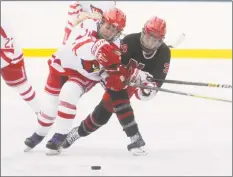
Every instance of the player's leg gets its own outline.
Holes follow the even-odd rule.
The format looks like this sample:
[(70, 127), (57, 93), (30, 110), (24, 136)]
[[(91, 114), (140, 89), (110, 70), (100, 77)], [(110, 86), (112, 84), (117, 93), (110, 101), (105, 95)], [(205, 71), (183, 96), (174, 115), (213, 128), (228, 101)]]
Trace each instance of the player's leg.
[(77, 76), (79, 77), (70, 77), (69, 79), (64, 85), (61, 90), (61, 92), (59, 96), (59, 100), (57, 113), (56, 118), (56, 124), (55, 133), (51, 139), (48, 142), (46, 146), (49, 150), (47, 154), (52, 155), (60, 153), (60, 148), (64, 142), (71, 127), (76, 114), (77, 107), (76, 106), (78, 102), (82, 95), (93, 87), (96, 83), (96, 82), (88, 80), (88, 79), (82, 76)]
[(129, 136), (131, 140), (131, 143), (127, 146), (128, 150), (132, 152), (135, 155), (147, 154), (146, 153), (144, 149), (145, 143), (141, 135), (137, 124), (134, 116), (134, 112), (133, 109), (130, 104), (130, 99), (134, 93), (135, 89), (135, 88), (130, 87), (126, 89), (128, 90), (119, 91), (121, 92), (116, 92), (109, 90), (109, 93), (111, 97), (112, 101), (113, 108), (121, 125), (122, 125), (123, 129), (124, 130), (128, 138)]
[[(93, 112), (87, 116), (85, 120), (83, 120), (79, 126), (73, 128), (69, 133), (64, 144), (63, 143), (63, 148), (67, 148), (71, 146), (77, 139), (87, 136), (91, 134), (108, 122), (111, 116), (113, 111), (112, 102), (110, 96), (106, 91), (103, 97), (103, 98), (100, 102), (95, 108)], [(118, 105), (120, 109), (118, 109), (118, 118), (121, 118), (121, 114), (123, 113), (129, 114), (123, 119), (118, 119), (121, 124), (127, 136), (131, 138), (131, 143), (128, 147), (129, 150), (134, 150), (135, 155), (136, 154), (145, 154), (145, 152), (141, 147), (145, 145), (145, 143), (140, 134), (138, 128), (137, 124), (135, 121), (133, 114), (131, 115), (127, 112), (131, 112), (132, 109), (129, 103), (128, 97), (131, 98), (135, 91), (135, 88), (131, 87), (127, 88), (127, 94), (124, 93), (124, 96), (120, 96), (120, 98), (126, 98), (126, 103)]]
[(61, 88), (68, 78), (69, 77), (57, 75), (50, 67), (50, 72), (45, 86), (44, 93), (42, 100), (43, 100), (41, 107), (40, 113), (39, 113), (37, 118), (38, 122), (37, 128), (33, 135), (25, 140), (25, 143), (28, 148), (24, 150), (27, 151), (33, 148), (41, 142), (48, 133), (52, 126), (55, 120), (57, 112), (57, 108), (59, 100), (58, 97), (60, 93)]
[(94, 132), (107, 123), (111, 116), (112, 116), (113, 110), (110, 97), (108, 93), (106, 92), (105, 92), (103, 97), (99, 104), (95, 107), (94, 111), (85, 118), (80, 124), (80, 125), (75, 127), (69, 132), (65, 142), (63, 145), (63, 148), (67, 148), (71, 146), (76, 140), (82, 137), (85, 137), (92, 134)]
[(25, 69), (24, 60), (20, 60), (19, 62), (15, 64), (11, 64), (1, 69), (1, 74), (4, 80), (7, 85), (15, 90), (21, 97), (32, 109), (37, 115), (39, 111), (40, 110), (38, 101), (36, 95), (36, 93), (31, 84), (29, 83)]

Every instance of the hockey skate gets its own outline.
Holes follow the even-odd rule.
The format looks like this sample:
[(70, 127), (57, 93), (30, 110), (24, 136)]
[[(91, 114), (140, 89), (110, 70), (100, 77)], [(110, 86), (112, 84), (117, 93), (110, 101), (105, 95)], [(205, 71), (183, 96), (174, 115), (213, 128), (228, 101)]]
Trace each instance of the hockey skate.
[(70, 147), (76, 140), (80, 138), (80, 136), (78, 132), (78, 128), (80, 127), (74, 127), (68, 134), (66, 139), (62, 147), (65, 149)]
[(67, 134), (62, 135), (64, 134), (55, 133), (51, 139), (47, 142), (46, 147), (48, 148), (48, 152), (47, 150), (46, 155), (56, 155), (60, 154), (62, 150), (62, 146), (66, 139), (67, 135)]
[(24, 142), (27, 147), (24, 149), (24, 152), (27, 152), (31, 150), (43, 140), (45, 136), (41, 136), (35, 133), (31, 136), (32, 137), (27, 138)]
[(145, 144), (144, 140), (143, 140), (141, 135), (139, 134), (141, 133), (138, 133), (134, 135), (135, 136), (130, 137), (131, 141), (131, 145), (130, 143), (127, 147), (130, 152), (132, 152), (132, 154), (136, 156), (147, 155), (147, 153), (144, 148)]

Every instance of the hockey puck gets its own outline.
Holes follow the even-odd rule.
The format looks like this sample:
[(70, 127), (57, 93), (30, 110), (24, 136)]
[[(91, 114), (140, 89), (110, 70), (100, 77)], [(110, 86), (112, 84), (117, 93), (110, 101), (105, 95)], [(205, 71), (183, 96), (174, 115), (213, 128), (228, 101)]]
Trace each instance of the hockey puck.
[(94, 170), (100, 170), (101, 168), (101, 166), (91, 166), (91, 169)]

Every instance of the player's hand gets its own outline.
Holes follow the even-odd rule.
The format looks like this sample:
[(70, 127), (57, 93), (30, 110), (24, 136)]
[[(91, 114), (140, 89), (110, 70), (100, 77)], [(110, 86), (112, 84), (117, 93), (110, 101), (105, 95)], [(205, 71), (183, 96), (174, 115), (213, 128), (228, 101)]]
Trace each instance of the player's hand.
[(124, 83), (125, 81), (125, 77), (123, 75), (117, 74), (113, 74), (109, 76), (105, 79), (106, 84), (106, 88), (116, 91), (119, 91), (125, 89), (127, 87)]
[(83, 11), (82, 4), (81, 6), (80, 2), (76, 1), (77, 2), (72, 2), (72, 5), (71, 3), (69, 7), (68, 18), (68, 22), (74, 26), (78, 25), (79, 23), (88, 18), (89, 18), (89, 17), (88, 13)]
[(151, 78), (152, 77), (153, 79), (153, 76), (147, 72), (145, 72), (136, 68), (132, 68), (134, 69), (131, 69), (130, 73), (131, 73), (128, 79), (128, 82), (131, 83), (139, 85), (143, 83), (143, 82), (147, 82), (147, 78)]
[[(138, 88), (135, 93), (136, 98), (143, 101), (147, 101), (152, 99), (157, 93), (158, 92), (157, 90), (147, 89)], [(154, 83), (146, 81), (145, 81), (141, 83), (141, 85), (154, 87), (158, 87), (157, 86), (155, 82)]]
[(106, 40), (102, 39), (98, 40), (97, 40), (94, 45), (93, 45), (91, 50), (92, 54), (96, 57), (96, 59), (100, 65), (101, 64), (104, 68), (106, 68), (112, 65), (119, 64), (121, 63), (121, 57), (120, 50), (118, 49), (114, 46), (109, 44)]
[(79, 12), (77, 17), (76, 18), (75, 23), (74, 21), (74, 26), (78, 25), (79, 24), (84, 21), (84, 20), (89, 19), (92, 17), (86, 12), (80, 11), (82, 12)]

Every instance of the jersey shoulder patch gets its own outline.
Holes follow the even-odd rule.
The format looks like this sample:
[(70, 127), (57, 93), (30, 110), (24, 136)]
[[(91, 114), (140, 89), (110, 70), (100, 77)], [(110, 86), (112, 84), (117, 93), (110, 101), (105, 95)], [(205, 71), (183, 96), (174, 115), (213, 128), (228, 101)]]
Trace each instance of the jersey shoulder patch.
[(128, 50), (128, 44), (124, 44), (124, 43), (120, 45), (121, 51), (122, 53), (126, 53)]

